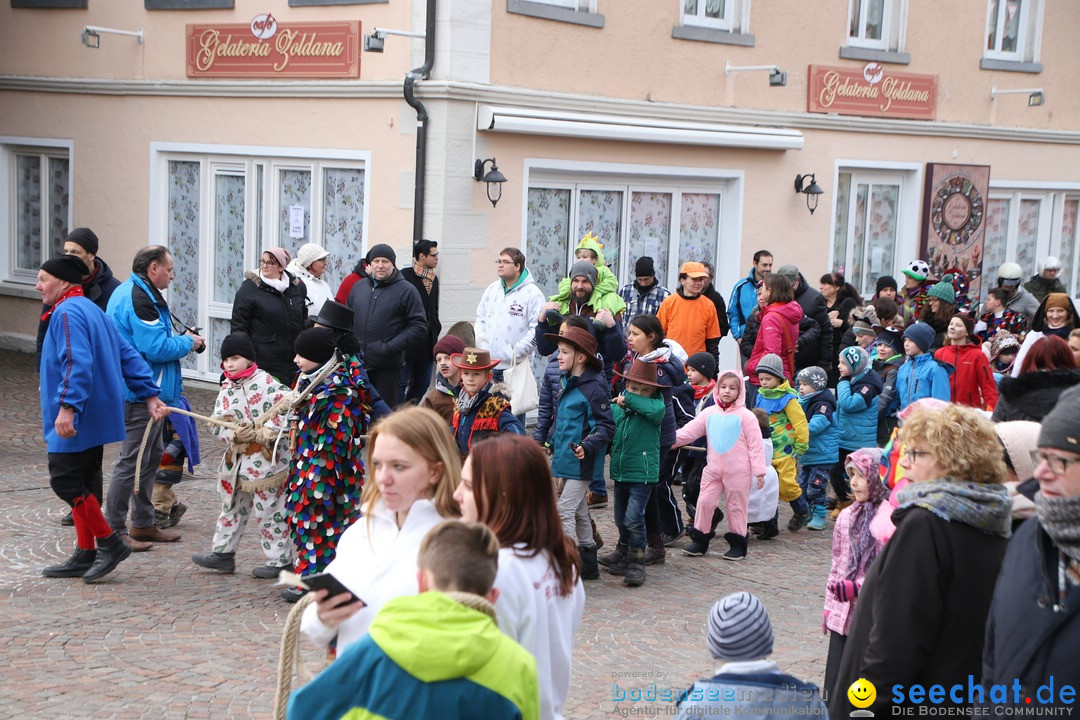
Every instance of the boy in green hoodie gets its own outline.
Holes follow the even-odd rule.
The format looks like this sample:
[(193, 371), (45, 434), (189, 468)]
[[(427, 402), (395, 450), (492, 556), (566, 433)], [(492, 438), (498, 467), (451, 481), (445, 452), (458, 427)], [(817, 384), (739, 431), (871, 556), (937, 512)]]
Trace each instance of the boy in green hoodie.
[(773, 433), (772, 437), (774, 452), (772, 463), (778, 474), (780, 487), (779, 494), (780, 499), (789, 502), (794, 514), (788, 525), (788, 531), (796, 532), (809, 521), (809, 506), (797, 481), (797, 458), (805, 453), (809, 445), (809, 429), (805, 414), (798, 400), (798, 394), (792, 389), (784, 375), (782, 360), (777, 354), (769, 353), (760, 359), (757, 366), (757, 376), (761, 383), (755, 405), (768, 413)]
[[(575, 260), (586, 260), (596, 267), (597, 277), (593, 291), (591, 304), (595, 310), (608, 309), (614, 316), (626, 309), (625, 302), (618, 293), (619, 288), (617, 278), (605, 263), (602, 247), (597, 237), (590, 232), (580, 240), (575, 252)], [(549, 297), (549, 301), (560, 303), (560, 314), (568, 314), (571, 297), (571, 285), (572, 277), (565, 277), (560, 281), (557, 293)]]

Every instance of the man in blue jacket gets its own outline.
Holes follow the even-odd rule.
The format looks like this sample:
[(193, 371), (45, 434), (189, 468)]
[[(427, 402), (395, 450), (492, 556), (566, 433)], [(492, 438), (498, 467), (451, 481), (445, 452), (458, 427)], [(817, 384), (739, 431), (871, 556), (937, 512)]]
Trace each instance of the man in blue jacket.
[[(174, 334), (168, 306), (160, 292), (168, 287), (174, 276), (172, 255), (164, 246), (148, 246), (138, 251), (133, 262), (131, 275), (111, 296), (107, 312), (122, 336), (146, 361), (161, 390), (160, 398), (166, 405), (177, 406), (182, 392), (180, 358), (206, 347), (204, 338), (190, 331), (178, 336)], [(132, 528), (129, 535), (126, 523), (134, 487), (137, 457), (150, 416), (145, 407), (131, 391), (125, 393), (125, 416), (126, 434), (109, 487), (105, 514), (110, 524), (135, 549), (149, 549), (144, 545), (137, 545), (135, 541), (174, 542), (180, 539), (179, 533), (159, 529), (156, 525), (151, 493), (163, 450), (161, 423), (153, 423), (146, 443), (140, 475), (140, 486), (131, 511)]]
[(728, 315), (732, 337), (737, 340), (742, 338), (746, 322), (757, 305), (757, 287), (772, 270), (773, 260), (772, 254), (766, 250), (758, 250), (753, 257), (753, 265), (749, 273), (734, 286), (728, 305)]
[(120, 394), (125, 391), (141, 404), (147, 416), (161, 421), (167, 412), (146, 363), (116, 330), (105, 314), (84, 296), (83, 279), (90, 271), (80, 258), (67, 255), (44, 262), (38, 274), (37, 289), (48, 309), (43, 320), (48, 324), (40, 356), (40, 397), (43, 433), (47, 444), (50, 484), (56, 494), (71, 506), (77, 539), (75, 552), (67, 561), (43, 569), (45, 577), (81, 577), (89, 583), (110, 573), (132, 551), (105, 520), (93, 491), (94, 479), (100, 472), (104, 444), (124, 439), (124, 410)]

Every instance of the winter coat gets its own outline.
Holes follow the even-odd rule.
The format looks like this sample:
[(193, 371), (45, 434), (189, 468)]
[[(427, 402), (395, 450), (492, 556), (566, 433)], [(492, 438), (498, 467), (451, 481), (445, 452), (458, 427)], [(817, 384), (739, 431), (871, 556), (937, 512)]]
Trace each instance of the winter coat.
[(522, 423), (513, 413), (509, 402), (504, 396), (492, 393), (490, 381), (479, 393), (476, 401), (464, 417), (455, 406), (451, 427), (457, 447), (463, 459), (467, 456), (471, 448), (472, 444), (494, 433), (505, 432), (518, 435), (525, 435), (525, 429)]
[[(43, 342), (39, 365), (39, 391), (43, 434), (49, 453), (74, 453), (122, 440), (126, 437), (124, 395), (130, 395), (133, 401), (143, 401), (160, 394), (148, 364), (123, 336), (114, 323), (93, 303), (84, 297), (72, 296), (60, 302), (51, 315)], [(56, 432), (55, 423), (61, 404), (71, 405), (74, 413), (73, 421), (77, 434), (70, 438), (63, 438)]]
[[(851, 521), (855, 505), (850, 505), (842, 510), (835, 521), (832, 548), (832, 561), (826, 584), (825, 603), (825, 628), (844, 636), (848, 635), (858, 597), (847, 600), (840, 600), (829, 589), (835, 583), (849, 579), (853, 562), (850, 539)], [(865, 579), (865, 574), (853, 578), (857, 588), (861, 589)], [(884, 543), (879, 540), (875, 542), (877, 554), (881, 551)], [(888, 505), (887, 499), (880, 504)]]
[(659, 478), (660, 452), (660, 429), (665, 413), (665, 403), (659, 394), (647, 397), (626, 390), (623, 395), (625, 407), (612, 403), (611, 409), (616, 428), (612, 443), (609, 470), (612, 481), (632, 483), (657, 483)]
[[(1080, 586), (1074, 586), (1062, 602), (1059, 598), (1059, 551), (1038, 520), (1030, 519), (1022, 524), (1009, 543), (997, 582), (986, 625), (982, 679), (984, 686), (999, 684), (1011, 685), (1019, 679), (1021, 698), (1030, 696), (1042, 685), (1049, 684), (1051, 675), (1056, 689), (1068, 684), (1075, 688), (1080, 687), (1080, 665), (1077, 661), (1077, 650), (1080, 646)], [(1060, 707), (1059, 696), (1055, 693), (1054, 705)]]
[(1046, 296), (1051, 293), (1068, 293), (1059, 276), (1052, 279), (1047, 279), (1039, 275), (1034, 275), (1023, 286), (1040, 304)]
[(323, 277), (317, 277), (299, 263), (298, 259), (294, 258), (286, 267), (287, 272), (304, 284), (306, 295), (305, 301), (307, 316), (312, 319), (316, 318), (325, 302), (334, 299), (334, 292)]
[(1034, 371), (1022, 374), (1017, 377), (1003, 377), (998, 386), (999, 397), (991, 419), (996, 422), (1023, 420), (1041, 422), (1044, 416), (1052, 410), (1063, 392), (1080, 383), (1080, 370), (1063, 368), (1049, 371)]
[(352, 272), (343, 279), (335, 295), (334, 299), (343, 304), (347, 304), (347, 300), (353, 287), (359, 280), (366, 279), (368, 275), (364, 268), (364, 260), (363, 258), (356, 263)]
[(772, 303), (762, 310), (761, 322), (751, 354), (745, 366), (745, 372), (751, 384), (755, 386), (761, 384), (756, 375), (757, 364), (764, 355), (771, 353), (779, 355), (783, 362), (785, 376), (789, 379), (793, 378), (796, 370), (792, 363), (798, 364), (794, 359), (793, 344), (798, 342), (799, 323), (803, 316), (802, 308), (795, 300), (787, 303)]
[(758, 304), (757, 295), (757, 281), (752, 267), (748, 274), (737, 282), (732, 291), (728, 305), (728, 316), (731, 332), (734, 339), (739, 340), (743, 337), (744, 326)]
[(675, 340), (690, 354), (705, 351), (717, 358), (721, 333), (715, 306), (705, 295), (700, 294), (691, 298), (686, 296), (680, 287), (676, 292), (668, 296), (661, 305), (657, 313), (665, 334)]
[(808, 396), (800, 395), (798, 399), (805, 415), (809, 430), (809, 443), (806, 451), (799, 460), (803, 466), (833, 465), (839, 461), (838, 448), (839, 433), (836, 416), (836, 402), (831, 391), (827, 388)]
[[(562, 374), (562, 392), (558, 407), (552, 443), (553, 456), (552, 472), (555, 477), (591, 482), (594, 477), (603, 477), (605, 456), (615, 430), (614, 422), (610, 408), (610, 398), (607, 386), (600, 372), (588, 366), (580, 376)], [(572, 443), (581, 445), (585, 452), (585, 459), (579, 460), (568, 446)]]
[[(616, 321), (612, 327), (598, 327), (601, 323), (589, 322), (587, 328), (596, 340), (598, 356), (603, 364), (603, 374), (609, 386), (613, 384), (615, 379), (614, 372), (627, 355), (627, 346), (621, 322)], [(545, 334), (557, 334), (559, 327), (550, 325), (542, 319), (534, 325), (534, 338), (536, 353), (547, 358), (557, 353), (557, 342), (544, 337)], [(586, 307), (582, 317), (592, 318), (592, 307)]]
[[(253, 423), (283, 398), (290, 389), (259, 368), (251, 377), (235, 381), (225, 378), (215, 402), (213, 417), (231, 422)], [(231, 498), (241, 483), (256, 485), (271, 481), (274, 475), (280, 476), (280, 480), (267, 489), (275, 491), (285, 483), (290, 466), (289, 435), (287, 430), (280, 437), (269, 459), (261, 452), (262, 448), (249, 446), (249, 452), (235, 456), (227, 450), (221, 460), (219, 494)], [(210, 432), (229, 444), (232, 440), (233, 430), (217, 425), (210, 425)], [(285, 425), (283, 413), (267, 420), (263, 427), (279, 430)]]
[(400, 272), (396, 268), (386, 280), (379, 282), (372, 276), (356, 283), (351, 290), (346, 304), (355, 312), (353, 329), (363, 348), (365, 363), (369, 370), (387, 370), (403, 367), (405, 353), (412, 348), (422, 344), (427, 337), (427, 321), (422, 301), (415, 288), (403, 279)]
[(712, 302), (716, 310), (719, 328), (720, 328), (720, 337), (722, 338), (728, 334), (730, 327), (725, 302), (722, 296), (716, 289), (714, 285), (710, 283), (704, 290), (702, 294)]
[(498, 279), (486, 288), (478, 306), (475, 329), (477, 346), (489, 350), (491, 357), (500, 359), (499, 369), (509, 369), (514, 361), (521, 362), (531, 357), (537, 342), (532, 331), (545, 301), (543, 293), (525, 268), (517, 282), (509, 289), (505, 288), (502, 280)]
[(641, 287), (635, 282), (626, 284), (619, 290), (619, 294), (626, 306), (623, 316), (623, 329), (625, 333), (631, 319), (641, 314), (656, 315), (661, 304), (671, 293), (654, 278), (653, 284), (643, 292)]
[(1011, 299), (1005, 303), (1006, 308), (1016, 311), (1026, 316), (1029, 321), (1032, 321), (1040, 305), (1041, 301), (1023, 287), (1017, 287), (1015, 293)]
[(839, 355), (841, 342), (844, 336), (845, 332), (851, 326), (851, 320), (850, 316), (852, 311), (857, 309), (858, 305), (853, 297), (845, 297), (834, 305), (826, 307), (827, 312), (838, 311), (838, 317), (841, 321), (841, 325), (833, 328), (830, 319), (830, 328), (832, 335), (833, 358)]
[[(660, 443), (662, 447), (669, 447), (674, 440), (676, 429), (686, 424), (695, 415), (693, 389), (686, 381), (685, 368), (685, 352), (674, 340), (665, 339), (664, 344), (658, 349), (636, 359), (657, 364), (657, 381), (660, 385), (660, 392), (665, 402), (665, 414), (661, 428)], [(634, 358), (628, 355), (624, 360), (621, 371), (624, 375), (630, 368)], [(621, 392), (624, 383), (621, 379), (617, 386), (617, 392)]]
[(795, 301), (799, 303), (803, 313), (817, 322), (819, 334), (814, 342), (801, 336), (796, 354), (796, 371), (814, 365), (828, 368), (836, 363), (833, 341), (833, 331), (825, 299), (820, 292), (807, 284), (805, 277), (800, 272), (799, 279), (799, 286), (795, 293)]
[(896, 426), (896, 407), (894, 403), (896, 396), (896, 382), (898, 371), (906, 359), (905, 355), (898, 353), (884, 361), (874, 360), (875, 371), (882, 380), (882, 391), (878, 398), (878, 446), (882, 448)]
[(546, 445), (550, 439), (562, 390), (561, 379), (561, 372), (558, 366), (558, 360), (557, 353), (553, 353), (545, 368), (544, 374), (539, 385), (539, 396), (538, 415), (534, 431), (533, 437), (540, 445)]
[(838, 443), (840, 449), (851, 451), (863, 448), (875, 447), (878, 431), (878, 415), (879, 407), (878, 398), (883, 390), (883, 384), (879, 375), (871, 369), (866, 369), (858, 376), (840, 379), (837, 385)]
[(308, 313), (306, 303), (306, 288), (302, 282), (285, 271), (282, 277), (289, 281), (284, 294), (264, 283), (258, 273), (246, 271), (244, 280), (234, 298), (231, 320), (231, 332), (241, 332), (250, 336), (255, 347), (256, 361), (260, 367), (284, 384), (292, 386), (298, 369), (293, 361), (296, 354), (294, 347), (295, 339), (304, 329)]
[(434, 346), (440, 337), (442, 328), (439, 316), (439, 277), (433, 277), (430, 294), (425, 287), (422, 279), (412, 267), (401, 270), (401, 277), (416, 289), (425, 313), (427, 332), (425, 340), (406, 350), (405, 356), (407, 360), (415, 362), (427, 362), (431, 360)]
[(437, 375), (435, 384), (427, 392), (420, 401), (420, 406), (429, 408), (436, 411), (445, 420), (447, 427), (451, 425), (456, 404), (455, 399), (460, 387), (450, 388), (445, 379), (441, 375)]
[[(859, 596), (835, 686), (843, 689), (863, 677), (880, 690), (870, 708), (879, 719), (890, 715), (894, 696), (888, 689), (898, 684), (908, 688), (913, 684), (967, 687), (968, 675), (979, 678), (986, 621), (993, 589), (1005, 552), (1006, 538), (986, 533), (958, 521), (947, 522), (927, 509), (915, 506), (898, 509), (891, 516), (897, 530), (870, 567)], [(846, 693), (833, 693), (829, 699), (829, 715), (846, 718), (851, 709)], [(940, 707), (957, 705), (947, 695)]]
[(950, 377), (951, 398), (952, 402), (982, 410), (991, 410), (996, 406), (998, 395), (997, 387), (987, 358), (980, 345), (968, 343), (964, 345), (946, 345), (933, 354), (936, 359), (953, 367)]
[[(116, 326), (120, 334), (143, 358), (150, 367), (151, 374), (160, 389), (159, 398), (168, 405), (175, 406), (179, 400), (182, 390), (180, 359), (190, 353), (194, 345), (194, 338), (189, 335), (175, 335), (173, 328), (169, 308), (160, 292), (144, 277), (133, 274), (114, 291), (109, 301), (107, 314)], [(125, 402), (133, 403), (146, 398), (139, 397), (129, 389), (124, 392)]]
[[(726, 370), (719, 375), (717, 385), (713, 390), (714, 404), (702, 409), (699, 414), (677, 431), (673, 448), (689, 444), (704, 435), (708, 440), (707, 469), (713, 476), (755, 477), (763, 476), (767, 465), (771, 459), (764, 456), (761, 431), (756, 417), (745, 405), (746, 396), (745, 386), (737, 372)], [(736, 377), (739, 381), (738, 394), (730, 406), (725, 408), (720, 404), (719, 381), (726, 377)]]
[[(112, 294), (120, 285), (120, 281), (115, 278), (111, 269), (104, 261), (96, 256), (94, 262), (96, 271), (93, 275), (88, 277), (83, 285), (84, 297), (92, 302), (105, 312)], [(36, 352), (40, 355), (48, 325), (48, 320), (39, 320), (38, 332), (36, 342)], [(41, 315), (45, 314), (50, 306), (42, 305)]]
[(917, 400), (931, 396), (949, 403), (951, 396), (948, 371), (930, 354), (924, 353), (913, 358), (909, 357), (897, 370), (896, 393), (892, 400), (888, 414), (894, 415)]

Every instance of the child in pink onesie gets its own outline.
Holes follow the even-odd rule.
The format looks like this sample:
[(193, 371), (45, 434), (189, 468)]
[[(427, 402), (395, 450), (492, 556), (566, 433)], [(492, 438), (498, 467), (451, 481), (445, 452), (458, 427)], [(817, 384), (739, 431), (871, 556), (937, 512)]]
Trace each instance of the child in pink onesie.
[(704, 556), (715, 533), (711, 531), (711, 519), (722, 491), (725, 495), (729, 531), (724, 536), (730, 547), (723, 557), (728, 560), (741, 560), (747, 554), (747, 511), (751, 479), (756, 480), (759, 488), (763, 487), (766, 464), (758, 421), (752, 412), (745, 407), (745, 390), (743, 380), (737, 372), (729, 370), (721, 373), (713, 390), (715, 404), (702, 410), (697, 416), (677, 431), (674, 447), (684, 446), (705, 434), (708, 444), (707, 463), (702, 475), (700, 492), (693, 527), (688, 531), (693, 541), (684, 551), (685, 555)]

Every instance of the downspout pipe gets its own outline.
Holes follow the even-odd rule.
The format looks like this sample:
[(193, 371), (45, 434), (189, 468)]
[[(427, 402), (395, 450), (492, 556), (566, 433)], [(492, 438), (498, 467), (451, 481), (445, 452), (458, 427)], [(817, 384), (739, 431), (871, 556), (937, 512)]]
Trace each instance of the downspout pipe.
[(413, 243), (423, 239), (424, 219), (427, 127), (429, 118), (426, 108), (415, 96), (415, 84), (417, 80), (428, 79), (435, 60), (435, 12), (436, 0), (427, 0), (425, 35), (425, 57), (424, 64), (409, 71), (405, 78), (403, 91), (406, 102), (416, 111), (417, 124), (414, 181), (414, 204)]

